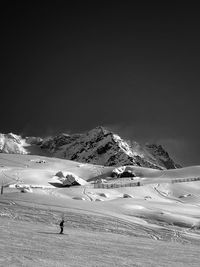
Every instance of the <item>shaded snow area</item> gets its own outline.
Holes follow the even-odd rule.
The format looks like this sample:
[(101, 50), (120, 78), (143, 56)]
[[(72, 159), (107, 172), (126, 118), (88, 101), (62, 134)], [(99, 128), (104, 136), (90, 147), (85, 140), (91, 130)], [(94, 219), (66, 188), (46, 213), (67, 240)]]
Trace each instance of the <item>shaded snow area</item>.
[[(162, 170), (130, 165), (110, 166), (108, 167), (49, 157), (26, 155), (7, 154), (1, 153), (0, 158), (0, 182), (1, 186), (0, 205), (0, 266), (7, 266), (199, 266), (200, 224), (200, 166), (166, 170)], [(59, 235), (59, 224), (61, 217), (65, 219), (64, 235)]]

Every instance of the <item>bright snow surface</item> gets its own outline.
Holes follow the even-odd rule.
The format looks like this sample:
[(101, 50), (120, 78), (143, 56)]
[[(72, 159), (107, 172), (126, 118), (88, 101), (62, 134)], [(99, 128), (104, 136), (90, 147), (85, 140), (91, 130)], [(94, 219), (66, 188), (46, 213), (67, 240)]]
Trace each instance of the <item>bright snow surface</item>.
[[(55, 221), (54, 215), (59, 219), (59, 214), (64, 213), (73, 226), (73, 217), (70, 217), (68, 213), (74, 211), (76, 215), (80, 213), (89, 214), (79, 225), (80, 229), (84, 224), (86, 228), (80, 235), (86, 234), (86, 238), (88, 238), (88, 231), (95, 232), (94, 227), (101, 228), (102, 224), (97, 227), (95, 223), (100, 222), (102, 218), (109, 218), (109, 223), (100, 231), (113, 231), (122, 236), (132, 234), (141, 241), (140, 237), (149, 240), (162, 240), (166, 242), (177, 242), (181, 244), (199, 245), (200, 239), (199, 231), (200, 223), (200, 181), (172, 183), (178, 179), (195, 178), (200, 177), (200, 166), (196, 166), (172, 170), (156, 170), (132, 166), (128, 167), (134, 172), (136, 177), (130, 178), (111, 178), (111, 174), (114, 167), (106, 167), (89, 164), (82, 164), (77, 162), (59, 159), (28, 155), (18, 155), (0, 154), (0, 184), (6, 186), (13, 184), (11, 187), (4, 187), (4, 193), (0, 197), (1, 206), (6, 200), (9, 205), (5, 208), (0, 210), (0, 219), (8, 217), (13, 220), (23, 220), (24, 213), (16, 210), (28, 206), (38, 210), (42, 207), (48, 211), (40, 216), (41, 212), (34, 215), (40, 223), (44, 218), (49, 219), (48, 223)], [(49, 184), (49, 180), (53, 178), (60, 170), (64, 173), (71, 173), (86, 181), (86, 185), (58, 188)], [(96, 181), (107, 185), (114, 184), (122, 185), (121, 187), (109, 189), (95, 188)], [(21, 185), (30, 186), (31, 190), (26, 193), (22, 193), (18, 188), (12, 186), (16, 184)], [(139, 181), (142, 186), (129, 187), (123, 187), (124, 184), (130, 184)], [(95, 262), (93, 266), (103, 266)], [(168, 266), (161, 262), (159, 266)], [(125, 226), (130, 230), (123, 230)], [(158, 266), (155, 259), (154, 266)], [(92, 216), (101, 216), (96, 219)], [(50, 210), (52, 210), (52, 214), (48, 215)], [(194, 261), (193, 266), (198, 266)], [(27, 210), (29, 216), (33, 216)], [(103, 241), (99, 241), (100, 247)], [(116, 221), (122, 223), (117, 225)], [(12, 206), (12, 202), (17, 205)], [(132, 264), (130, 260), (127, 264)], [(138, 260), (138, 265), (142, 262)], [(104, 266), (109, 266), (106, 262)], [(129, 242), (127, 239), (123, 242)], [(119, 244), (115, 246), (118, 248)]]

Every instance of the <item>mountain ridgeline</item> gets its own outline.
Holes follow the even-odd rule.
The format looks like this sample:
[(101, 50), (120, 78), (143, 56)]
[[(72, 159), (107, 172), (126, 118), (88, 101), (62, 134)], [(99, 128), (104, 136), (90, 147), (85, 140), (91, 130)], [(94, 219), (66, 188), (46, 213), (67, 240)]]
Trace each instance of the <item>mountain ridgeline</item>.
[(85, 133), (81, 134), (74, 134), (70, 135), (66, 134), (60, 134), (53, 137), (43, 139), (39, 137), (28, 137), (22, 138), (21, 136), (10, 133), (8, 134), (0, 134), (0, 153), (11, 153), (43, 155), (51, 156), (85, 163), (98, 164), (98, 165), (111, 166), (132, 165), (152, 168), (157, 169), (172, 169), (181, 167), (173, 161), (161, 145), (152, 144), (142, 145), (136, 142), (126, 141), (121, 138), (112, 132), (102, 127), (97, 127)]

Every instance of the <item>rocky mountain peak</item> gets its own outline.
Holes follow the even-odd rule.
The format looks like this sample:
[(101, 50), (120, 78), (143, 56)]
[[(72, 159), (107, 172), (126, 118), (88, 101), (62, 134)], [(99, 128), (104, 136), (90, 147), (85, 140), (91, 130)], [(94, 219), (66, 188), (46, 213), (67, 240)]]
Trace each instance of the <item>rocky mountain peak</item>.
[(89, 140), (98, 140), (96, 141), (100, 140), (109, 135), (112, 135), (112, 133), (108, 130), (105, 128), (101, 126), (99, 126), (89, 131), (85, 134), (82, 134), (84, 137), (85, 139), (85, 135), (86, 135)]

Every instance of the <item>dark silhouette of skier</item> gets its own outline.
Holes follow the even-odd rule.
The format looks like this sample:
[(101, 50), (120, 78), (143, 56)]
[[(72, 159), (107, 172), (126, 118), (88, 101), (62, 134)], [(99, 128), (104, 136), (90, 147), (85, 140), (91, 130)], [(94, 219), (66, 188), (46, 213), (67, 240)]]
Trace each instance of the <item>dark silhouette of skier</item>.
[(63, 234), (64, 226), (64, 219), (62, 219), (60, 223), (60, 234)]
[(1, 189), (1, 194), (3, 194), (3, 190), (4, 188), (2, 184)]

